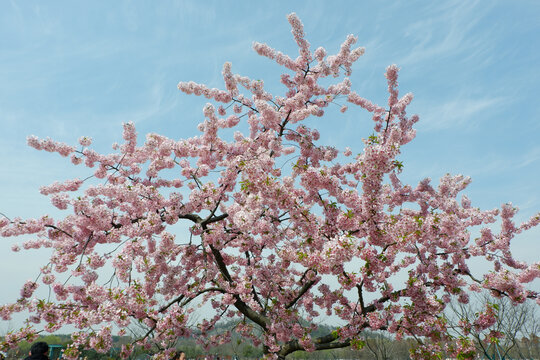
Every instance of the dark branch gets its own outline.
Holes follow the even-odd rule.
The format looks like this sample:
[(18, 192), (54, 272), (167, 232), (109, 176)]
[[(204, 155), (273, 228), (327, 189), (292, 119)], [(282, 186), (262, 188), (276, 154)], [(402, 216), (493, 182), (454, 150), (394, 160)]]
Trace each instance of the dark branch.
[(63, 233), (68, 236), (68, 237), (73, 238), (73, 236), (65, 231), (53, 225), (45, 225), (45, 227), (51, 228), (58, 231)]
[(306, 282), (299, 291), (297, 296), (289, 303), (287, 304), (285, 308), (288, 309), (295, 305), (300, 298), (317, 282), (311, 280), (307, 282)]

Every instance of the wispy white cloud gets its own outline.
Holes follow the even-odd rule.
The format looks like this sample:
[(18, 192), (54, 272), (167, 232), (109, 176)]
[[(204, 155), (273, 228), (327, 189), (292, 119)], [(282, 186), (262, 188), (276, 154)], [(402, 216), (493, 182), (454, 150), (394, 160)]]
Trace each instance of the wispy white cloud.
[(528, 152), (524, 153), (516, 164), (516, 168), (521, 168), (529, 166), (534, 163), (539, 162), (540, 162), (540, 147), (536, 146), (528, 151)]
[(486, 60), (484, 56), (492, 44), (490, 40), (488, 31), (480, 32), (475, 31), (476, 27), (486, 13), (489, 8), (485, 3), (481, 4), (477, 1), (453, 1), (451, 2), (434, 2), (431, 7), (427, 7), (422, 19), (408, 25), (405, 31), (405, 37), (411, 39), (415, 44), (403, 58), (399, 59), (399, 64), (404, 66), (421, 63), (438, 59), (442, 57), (460, 55), (465, 60), (473, 58)]
[(462, 129), (480, 126), (482, 120), (486, 118), (488, 114), (508, 101), (508, 99), (502, 97), (492, 98), (478, 97), (480, 98), (472, 98), (465, 95), (460, 95), (443, 103), (434, 105), (428, 104), (421, 104), (420, 106), (423, 110), (421, 114), (422, 121), (420, 124), (422, 130), (433, 131), (437, 131), (452, 128), (462, 128)]

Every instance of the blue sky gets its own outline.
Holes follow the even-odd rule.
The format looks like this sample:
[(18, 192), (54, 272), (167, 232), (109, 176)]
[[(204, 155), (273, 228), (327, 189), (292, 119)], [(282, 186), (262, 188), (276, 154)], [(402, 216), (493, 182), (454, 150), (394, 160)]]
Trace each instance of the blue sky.
[[(157, 131), (175, 139), (197, 135), (196, 125), (202, 118), (202, 107), (207, 100), (183, 94), (175, 88), (179, 81), (195, 81), (222, 88), (221, 69), (224, 61), (230, 61), (235, 72), (265, 81), (268, 88), (279, 90), (279, 68), (269, 60), (259, 56), (250, 48), (253, 41), (264, 42), (296, 57), (296, 49), (285, 15), (295, 11), (303, 21), (312, 49), (322, 45), (334, 54), (349, 33), (359, 36), (358, 44), (366, 47), (366, 53), (355, 65), (351, 80), (357, 93), (383, 105), (386, 99), (385, 67), (394, 63), (400, 67), (400, 88), (402, 93), (413, 92), (415, 97), (408, 113), (418, 113), (421, 119), (417, 126), (417, 139), (403, 149), (404, 179), (412, 184), (429, 175), (435, 183), (446, 172), (471, 176), (474, 181), (467, 192), (475, 207), (492, 208), (511, 201), (522, 209), (518, 218), (524, 220), (540, 210), (540, 122), (538, 94), (540, 54), (540, 2), (533, 0), (499, 1), (239, 1), (97, 1), (87, 2), (61, 1), (2, 1), (0, 7), (0, 211), (8, 216), (35, 217), (52, 211), (47, 199), (39, 194), (39, 186), (72, 177), (85, 177), (91, 173), (55, 155), (36, 151), (26, 146), (26, 137), (30, 134), (75, 144), (80, 135), (91, 136), (98, 151), (108, 152), (112, 143), (121, 139), (122, 122), (135, 121), (139, 135)], [(352, 111), (343, 115), (336, 112), (309, 124), (320, 128), (323, 142), (361, 151), (360, 139), (372, 134), (369, 114)], [(5, 261), (0, 262), (1, 303), (15, 300), (21, 283), (37, 274), (40, 253), (9, 253), (13, 239), (0, 239), (0, 250)], [(519, 258), (529, 261), (539, 261), (540, 231), (535, 230), (517, 239), (514, 248)]]

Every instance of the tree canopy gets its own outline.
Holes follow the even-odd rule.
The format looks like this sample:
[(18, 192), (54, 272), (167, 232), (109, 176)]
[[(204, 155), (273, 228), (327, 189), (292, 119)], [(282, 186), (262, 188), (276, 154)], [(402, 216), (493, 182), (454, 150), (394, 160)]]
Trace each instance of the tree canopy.
[[(509, 203), (495, 210), (481, 210), (460, 194), (470, 182), (468, 177), (445, 175), (436, 187), (427, 178), (415, 186), (403, 184), (399, 177), (403, 165), (398, 158), (404, 146), (415, 138), (416, 115), (408, 116), (406, 110), (413, 98), (412, 94), (398, 95), (398, 66), (387, 67), (388, 102), (379, 106), (354, 91), (349, 77), (353, 64), (363, 55), (363, 48), (354, 48), (357, 38), (349, 34), (336, 55), (329, 55), (322, 46), (312, 51), (296, 14), (287, 15), (300, 54), (295, 58), (282, 53), (263, 43), (253, 43), (254, 51), (286, 68), (280, 82), (287, 88), (283, 94), (270, 94), (263, 82), (233, 73), (230, 62), (223, 65), (224, 90), (190, 82), (177, 85), (182, 92), (206, 97), (210, 102), (203, 109), (205, 120), (197, 126), (202, 135), (178, 140), (151, 132), (141, 144), (133, 123), (124, 123), (123, 144), (113, 144), (113, 153), (101, 153), (92, 147), (92, 139), (81, 136), (78, 147), (32, 136), (27, 139), (30, 146), (69, 157), (73, 164), (95, 169), (92, 177), (53, 183), (40, 189), (65, 216), (30, 219), (0, 218), (0, 233), (3, 237), (33, 235), (24, 248), (51, 248), (54, 252), (38, 278), (23, 285), (19, 300), (0, 307), (1, 318), (8, 320), (13, 313), (29, 311), (28, 327), (8, 334), (1, 346), (7, 349), (23, 339), (31, 340), (39, 330), (54, 332), (69, 324), (81, 330), (73, 334), (73, 344), (63, 353), (66, 359), (77, 359), (79, 348), (87, 347), (105, 352), (110, 348), (115, 327), (121, 336), (133, 321), (146, 329), (134, 343), (123, 346), (122, 355), (127, 357), (136, 345), (161, 349), (156, 358), (169, 358), (179, 337), (194, 336), (211, 347), (230, 340), (230, 332), (211, 332), (222, 317), (238, 319), (234, 331), (262, 347), (269, 358), (283, 358), (292, 352), (363, 346), (362, 333), (366, 330), (387, 330), (397, 338), (416, 337), (421, 344), (411, 355), (424, 359), (445, 352), (468, 357), (474, 349), (473, 340), (463, 335), (451, 345), (441, 345), (451, 337), (443, 311), (453, 297), (466, 304), (469, 293), (487, 289), (495, 296), (505, 296), (515, 303), (540, 297), (526, 286), (540, 276), (540, 264), (525, 264), (513, 258), (509, 243), (516, 235), (540, 223), (540, 213), (519, 226), (512, 220), (518, 210)], [(362, 151), (354, 156), (350, 148), (321, 145), (319, 131), (305, 120), (321, 116), (339, 100), (364, 109), (372, 116), (374, 133), (364, 135)], [(496, 312), (489, 306), (459, 326), (485, 329), (494, 324)], [(314, 336), (319, 316), (332, 316), (344, 324), (325, 334)], [(477, 257), (487, 260), (493, 269), (485, 274), (474, 274), (468, 265)], [(50, 287), (52, 298), (34, 298), (38, 286)], [(178, 223), (189, 223), (189, 233), (178, 233)], [(481, 227), (477, 238), (471, 234), (474, 227)], [(500, 220), (500, 231), (492, 230)]]

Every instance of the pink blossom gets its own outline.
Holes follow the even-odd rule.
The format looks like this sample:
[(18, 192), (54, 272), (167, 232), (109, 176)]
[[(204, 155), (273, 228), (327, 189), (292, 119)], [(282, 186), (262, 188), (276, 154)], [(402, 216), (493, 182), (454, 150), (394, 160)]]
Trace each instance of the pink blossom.
[(79, 138), (79, 144), (86, 147), (87, 146), (91, 145), (92, 141), (92, 138), (84, 136)]
[(22, 289), (21, 290), (21, 297), (26, 298), (30, 298), (36, 289), (37, 289), (38, 285), (36, 282), (29, 280), (24, 284), (24, 285)]

